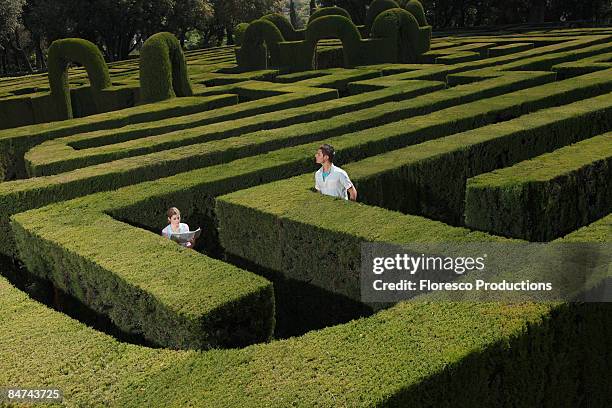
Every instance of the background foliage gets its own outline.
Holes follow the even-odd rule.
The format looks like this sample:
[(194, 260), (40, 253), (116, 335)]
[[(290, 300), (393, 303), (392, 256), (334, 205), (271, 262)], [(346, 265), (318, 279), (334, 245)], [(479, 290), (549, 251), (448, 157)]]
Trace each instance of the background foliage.
[[(49, 44), (57, 38), (80, 37), (98, 44), (108, 62), (127, 58), (150, 35), (160, 31), (169, 31), (175, 34), (186, 49), (234, 44), (234, 27), (241, 22), (248, 22), (271, 12), (284, 12), (296, 27), (303, 27), (314, 7), (335, 5), (347, 9), (357, 24), (363, 24), (370, 0), (0, 0), (0, 76), (46, 70), (46, 52)], [(435, 30), (509, 24), (578, 21), (584, 23), (609, 24), (612, 19), (612, 0), (509, 0), (502, 2), (490, 0), (422, 0), (429, 22)]]

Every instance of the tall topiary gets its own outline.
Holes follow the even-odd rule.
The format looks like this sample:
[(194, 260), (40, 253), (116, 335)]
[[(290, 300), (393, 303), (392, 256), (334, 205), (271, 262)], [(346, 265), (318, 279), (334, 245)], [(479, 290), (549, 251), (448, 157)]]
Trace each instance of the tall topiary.
[(421, 27), (428, 25), (426, 18), (424, 9), (421, 3), (417, 0), (398, 0), (399, 6), (409, 12), (414, 16)]
[(241, 69), (246, 70), (254, 70), (267, 68), (267, 54), (266, 49), (270, 53), (271, 65), (278, 66), (280, 59), (280, 52), (278, 44), (284, 41), (283, 35), (273, 23), (265, 19), (260, 19), (252, 22), (247, 28), (243, 37), (242, 45), (239, 51), (240, 55), (238, 59)]
[(58, 117), (68, 119), (73, 117), (72, 107), (68, 82), (68, 63), (75, 62), (83, 65), (87, 72), (90, 81), (94, 102), (99, 105), (99, 95), (100, 91), (111, 86), (111, 82), (107, 65), (100, 51), (95, 44), (83, 39), (73, 38), (69, 38), (54, 41), (49, 48), (48, 55), (48, 76), (52, 97), (55, 101)]
[(387, 10), (400, 7), (396, 1), (392, 0), (374, 0), (370, 5), (367, 12), (366, 17), (366, 27), (372, 27), (375, 20), (378, 15)]
[(312, 22), (321, 17), (333, 15), (342, 16), (352, 21), (349, 13), (345, 9), (338, 7), (335, 6), (331, 7), (327, 7), (317, 8), (314, 13), (311, 14), (308, 21), (309, 26)]
[(399, 8), (387, 10), (377, 16), (372, 27), (372, 38), (383, 38), (388, 41), (394, 48), (394, 54), (395, 62), (407, 63), (416, 62), (418, 57), (424, 50), (429, 48), (429, 39), (426, 34), (425, 30), (420, 30), (418, 22), (414, 16), (406, 10)]
[(179, 42), (173, 34), (166, 32), (160, 32), (149, 37), (145, 42), (140, 53), (140, 102), (147, 103), (161, 101), (177, 96), (181, 97), (194, 95), (189, 79), (184, 55)]
[(261, 17), (261, 19), (269, 21), (277, 27), (281, 33), (285, 41), (294, 41), (303, 40), (303, 33), (297, 32), (289, 20), (283, 15), (279, 13), (273, 13)]
[(235, 27), (234, 32), (234, 39), (235, 45), (240, 46), (242, 45), (242, 41), (244, 36), (244, 34), (249, 25), (248, 23), (240, 23)]
[(317, 46), (317, 42), (322, 39), (337, 38), (342, 41), (345, 66), (350, 67), (360, 64), (360, 43), (362, 39), (359, 31), (355, 25), (349, 18), (338, 15), (328, 15), (316, 19), (309, 24), (306, 30), (306, 42), (308, 45), (308, 53), (313, 56)]

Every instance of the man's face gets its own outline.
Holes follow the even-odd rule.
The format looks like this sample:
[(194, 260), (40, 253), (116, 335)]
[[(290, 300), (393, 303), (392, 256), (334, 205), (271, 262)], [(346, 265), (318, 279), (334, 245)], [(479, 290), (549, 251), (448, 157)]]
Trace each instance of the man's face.
[(322, 150), (320, 149), (318, 149), (315, 155), (315, 159), (317, 164), (323, 164), (328, 158), (328, 156), (323, 154)]

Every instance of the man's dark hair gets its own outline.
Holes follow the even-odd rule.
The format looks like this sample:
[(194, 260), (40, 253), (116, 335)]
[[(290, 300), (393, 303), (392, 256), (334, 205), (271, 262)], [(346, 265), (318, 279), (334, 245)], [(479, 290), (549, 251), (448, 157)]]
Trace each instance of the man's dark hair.
[(334, 155), (335, 157), (335, 152), (333, 146), (332, 146), (328, 144), (324, 144), (319, 147), (323, 155), (327, 155), (329, 157), (329, 161), (333, 163)]

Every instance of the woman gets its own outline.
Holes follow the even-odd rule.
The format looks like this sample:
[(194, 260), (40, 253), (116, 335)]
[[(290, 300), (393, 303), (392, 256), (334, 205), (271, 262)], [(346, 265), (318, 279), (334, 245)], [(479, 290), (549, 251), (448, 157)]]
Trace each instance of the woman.
[[(180, 212), (177, 207), (172, 207), (168, 209), (167, 214), (169, 224), (162, 231), (162, 236), (166, 237), (170, 239), (172, 234), (190, 232), (188, 224), (180, 222), (181, 217)], [(181, 244), (182, 245), (189, 248), (193, 247), (195, 243), (195, 238), (189, 241)]]

